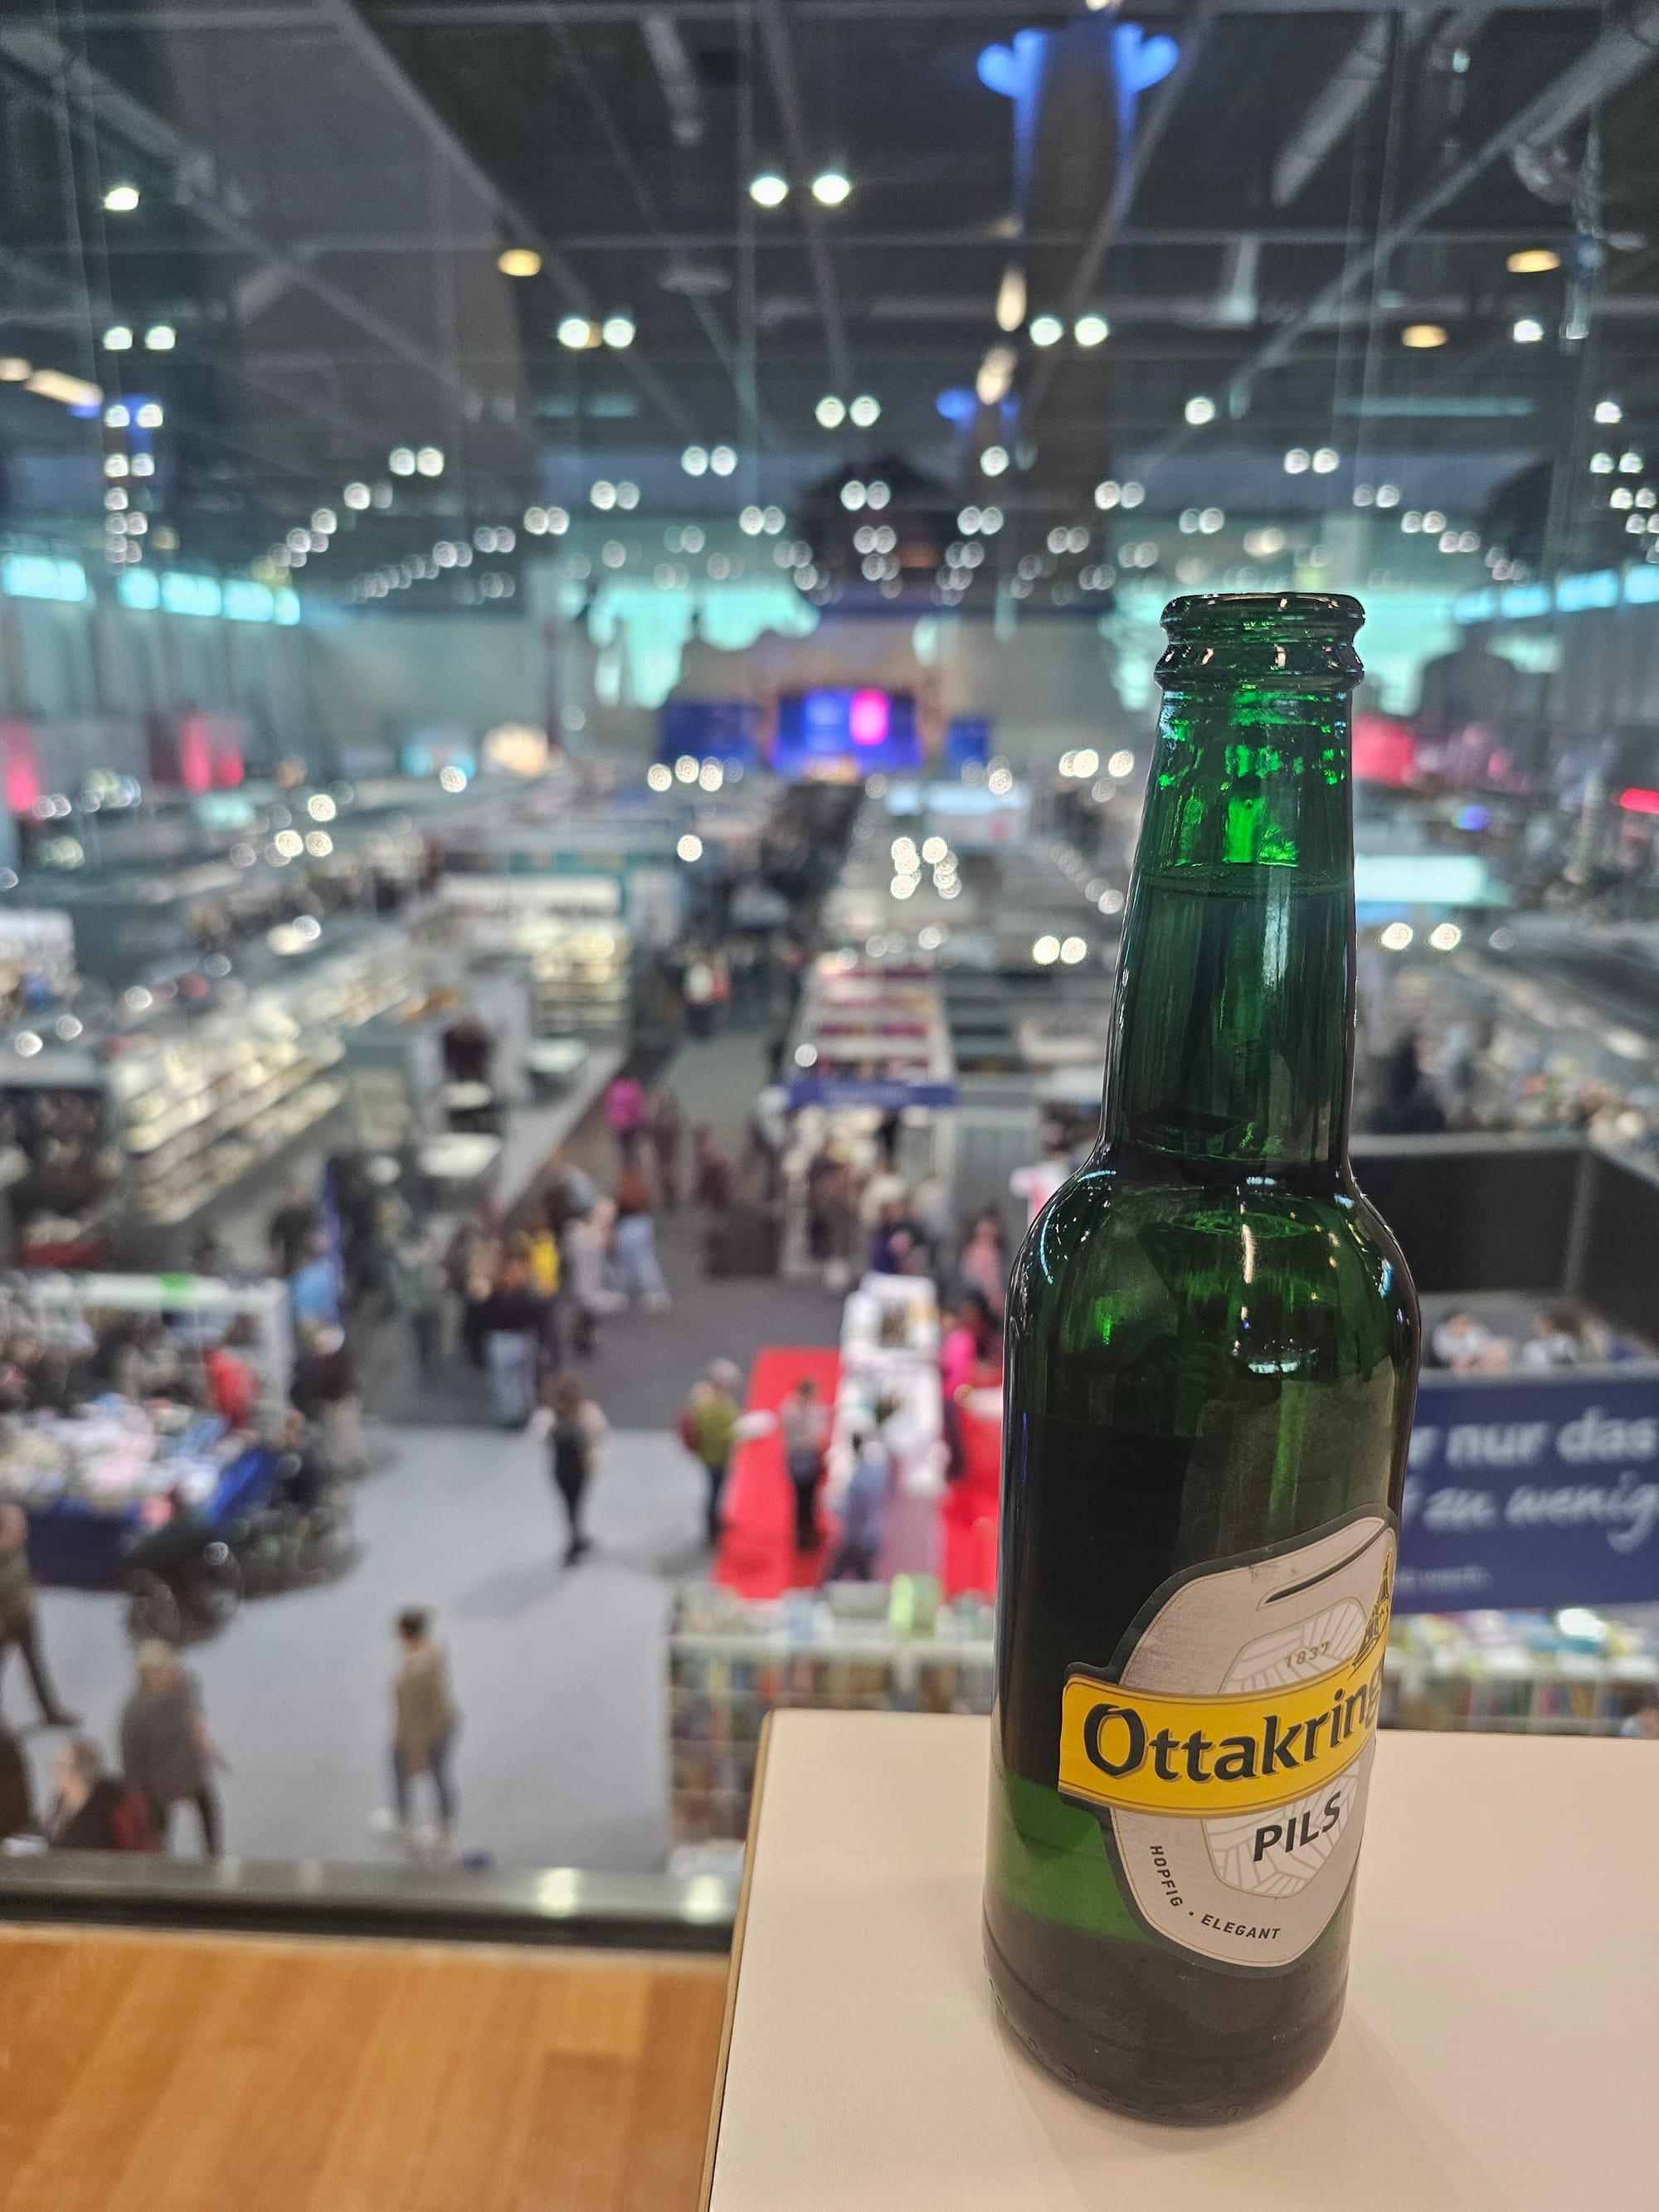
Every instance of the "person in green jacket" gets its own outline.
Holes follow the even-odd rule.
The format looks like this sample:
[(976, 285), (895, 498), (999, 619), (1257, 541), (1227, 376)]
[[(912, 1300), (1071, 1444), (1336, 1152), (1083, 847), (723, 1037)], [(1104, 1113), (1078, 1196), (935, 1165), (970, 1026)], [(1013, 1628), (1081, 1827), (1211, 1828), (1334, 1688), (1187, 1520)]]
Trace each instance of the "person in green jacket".
[(679, 1418), (678, 1432), (688, 1450), (702, 1464), (708, 1482), (707, 1540), (711, 1550), (718, 1547), (723, 1527), (720, 1510), (721, 1496), (735, 1443), (741, 1411), (735, 1393), (742, 1376), (733, 1363), (721, 1359), (712, 1365), (706, 1376), (695, 1383)]

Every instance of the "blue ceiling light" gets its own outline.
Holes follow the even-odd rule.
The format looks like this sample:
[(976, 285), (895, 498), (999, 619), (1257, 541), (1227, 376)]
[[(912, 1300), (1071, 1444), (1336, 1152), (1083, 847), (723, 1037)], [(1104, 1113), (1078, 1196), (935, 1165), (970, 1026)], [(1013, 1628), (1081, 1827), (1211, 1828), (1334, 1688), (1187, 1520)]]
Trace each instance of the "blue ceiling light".
[(938, 394), (935, 404), (937, 412), (946, 420), (960, 426), (965, 426), (972, 422), (977, 413), (978, 403), (975, 394), (970, 388), (952, 387)]
[(988, 89), (1016, 101), (1031, 83), (1048, 33), (1035, 30), (1020, 31), (1009, 44), (994, 44), (982, 49), (976, 61), (976, 74)]
[(1132, 96), (1146, 91), (1170, 75), (1179, 58), (1179, 48), (1174, 39), (1161, 33), (1148, 36), (1137, 24), (1121, 23), (1112, 27), (1114, 57), (1120, 82)]

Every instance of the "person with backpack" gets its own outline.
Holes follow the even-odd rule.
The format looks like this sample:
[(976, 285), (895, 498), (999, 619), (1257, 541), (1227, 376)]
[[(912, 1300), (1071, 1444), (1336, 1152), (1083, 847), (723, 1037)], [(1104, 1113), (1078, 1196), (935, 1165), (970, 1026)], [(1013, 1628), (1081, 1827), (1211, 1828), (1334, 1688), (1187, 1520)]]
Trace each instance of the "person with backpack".
[(149, 1808), (141, 1791), (108, 1773), (99, 1744), (86, 1735), (75, 1735), (59, 1748), (53, 1767), (54, 1801), (44, 1828), (48, 1848), (54, 1850), (145, 1851), (153, 1848)]
[(583, 1528), (582, 1503), (609, 1426), (600, 1408), (586, 1395), (579, 1378), (568, 1372), (555, 1378), (549, 1388), (544, 1403), (532, 1425), (536, 1435), (547, 1443), (551, 1478), (564, 1503), (568, 1525), (568, 1540), (563, 1559), (567, 1565), (575, 1565), (591, 1547)]

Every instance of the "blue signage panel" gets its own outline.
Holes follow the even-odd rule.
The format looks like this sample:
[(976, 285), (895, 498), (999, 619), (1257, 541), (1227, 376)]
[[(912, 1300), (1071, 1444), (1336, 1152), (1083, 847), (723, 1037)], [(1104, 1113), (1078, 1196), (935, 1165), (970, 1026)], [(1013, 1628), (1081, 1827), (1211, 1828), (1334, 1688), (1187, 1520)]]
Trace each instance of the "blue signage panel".
[(883, 1077), (823, 1077), (797, 1076), (788, 1083), (790, 1109), (815, 1105), (831, 1107), (872, 1107), (891, 1112), (918, 1105), (941, 1108), (955, 1105), (957, 1095), (953, 1083), (929, 1081), (913, 1082)]
[(1411, 1443), (1395, 1601), (1397, 1612), (1555, 1608), (1571, 1605), (1632, 1604), (1659, 1601), (1659, 1371), (1646, 1369), (1626, 1376), (1603, 1370), (1553, 1379), (1428, 1382), (1419, 1393)]

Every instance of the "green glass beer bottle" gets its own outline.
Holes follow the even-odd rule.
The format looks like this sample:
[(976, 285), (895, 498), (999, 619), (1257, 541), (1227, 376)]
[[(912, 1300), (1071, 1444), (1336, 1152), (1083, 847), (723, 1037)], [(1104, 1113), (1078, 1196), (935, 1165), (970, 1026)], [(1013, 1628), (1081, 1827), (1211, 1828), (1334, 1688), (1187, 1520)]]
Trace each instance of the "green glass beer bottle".
[(1346, 1152), (1353, 1038), (1354, 947), (1349, 724), (1361, 605), (1345, 596), (1266, 594), (1176, 599), (1165, 611), (1164, 701), (1129, 896), (1098, 1145), (1034, 1224), (1015, 1265), (1009, 1307), (985, 1946), (994, 1990), (1014, 2033), (1054, 2074), (1097, 2100), (1150, 2118), (1230, 2118), (1272, 2100), (1308, 2074), (1334, 2034), (1343, 2002), (1355, 1870), (1372, 1757), (1418, 1356), (1417, 1300), (1399, 1249), (1355, 1185)]

